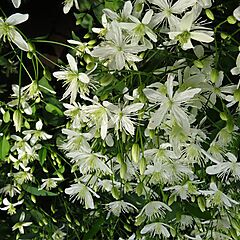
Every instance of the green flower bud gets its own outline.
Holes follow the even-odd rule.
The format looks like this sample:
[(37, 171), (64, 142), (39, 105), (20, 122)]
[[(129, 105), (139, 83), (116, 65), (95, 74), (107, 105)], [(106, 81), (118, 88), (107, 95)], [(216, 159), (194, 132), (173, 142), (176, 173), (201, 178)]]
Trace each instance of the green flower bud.
[(219, 71), (216, 69), (212, 69), (211, 74), (211, 78), (210, 78), (212, 82), (213, 83), (214, 83), (218, 80), (219, 76)]
[(227, 19), (228, 23), (231, 24), (235, 24), (237, 21), (235, 17), (233, 16), (229, 16)]
[(20, 132), (21, 131), (23, 116), (22, 118), (22, 114), (19, 110), (15, 110), (13, 114), (13, 120), (16, 132)]
[(205, 12), (208, 18), (213, 21), (214, 19), (214, 15), (210, 9), (206, 9)]
[(132, 158), (135, 163), (139, 163), (138, 162), (140, 155), (140, 148), (138, 144), (136, 143), (134, 143), (132, 147), (132, 152), (131, 150), (132, 156)]

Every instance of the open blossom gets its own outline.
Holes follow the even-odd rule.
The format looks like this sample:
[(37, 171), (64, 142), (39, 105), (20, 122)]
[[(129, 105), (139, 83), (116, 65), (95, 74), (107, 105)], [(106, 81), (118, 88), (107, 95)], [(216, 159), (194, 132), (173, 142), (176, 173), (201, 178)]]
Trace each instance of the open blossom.
[(2, 210), (7, 210), (10, 215), (12, 215), (16, 213), (16, 209), (15, 207), (22, 204), (24, 201), (24, 199), (21, 200), (15, 203), (10, 203), (8, 199), (6, 198), (3, 199), (3, 205), (4, 203), (5, 207), (0, 208)]
[(27, 20), (29, 16), (30, 15), (26, 14), (15, 13), (8, 17), (5, 21), (0, 17), (0, 38), (4, 37), (3, 38), (4, 42), (5, 41), (7, 37), (7, 39), (17, 45), (21, 50), (25, 51), (29, 51), (29, 49), (28, 45), (19, 32), (16, 30), (15, 25), (17, 25)]
[(152, 201), (148, 203), (142, 208), (142, 209), (139, 214), (136, 218), (136, 219), (139, 225), (140, 224), (147, 219), (151, 221), (160, 217), (161, 217), (165, 216), (166, 212), (166, 210), (171, 212), (172, 210), (168, 205), (162, 202), (158, 201)]
[(111, 202), (107, 204), (106, 203), (106, 208), (108, 211), (107, 219), (108, 219), (111, 213), (116, 216), (119, 217), (121, 213), (127, 213), (132, 212), (137, 210), (137, 209), (133, 204), (126, 202), (122, 200), (118, 201)]
[(85, 204), (85, 208), (88, 209), (94, 209), (94, 204), (92, 195), (93, 195), (98, 198), (101, 197), (97, 194), (90, 188), (81, 183), (75, 183), (77, 184), (72, 184), (70, 187), (65, 189), (65, 193), (69, 195), (70, 195), (70, 199), (74, 199), (71, 201), (75, 202), (76, 200), (80, 200), (80, 202)]
[(200, 193), (206, 196), (210, 196), (209, 197), (207, 200), (207, 204), (211, 204), (217, 206), (223, 206), (223, 205), (227, 207), (232, 207), (232, 204), (239, 204), (238, 202), (232, 199), (228, 196), (218, 189), (217, 185), (213, 182), (211, 183), (210, 184), (210, 190), (199, 190)]
[(138, 44), (139, 42), (139, 40), (142, 44), (151, 49), (153, 46), (151, 42), (147, 39), (145, 37), (146, 34), (150, 40), (154, 42), (157, 42), (157, 36), (153, 31), (148, 25), (150, 22), (152, 18), (153, 12), (153, 10), (149, 10), (144, 16), (141, 22), (138, 18), (137, 18), (133, 16), (129, 16), (129, 17), (132, 22), (124, 23), (120, 23), (120, 26), (128, 31), (129, 31), (129, 35), (132, 37), (131, 42), (134, 44)]
[(176, 29), (172, 30), (168, 33), (171, 40), (178, 40), (180, 43), (183, 50), (194, 48), (192, 44), (191, 39), (202, 42), (206, 43), (210, 43), (215, 39), (211, 36), (213, 35), (213, 31), (211, 31), (211, 29), (205, 27), (199, 26), (194, 26), (195, 16), (194, 10), (190, 12), (187, 12), (180, 21), (180, 23), (178, 24)]
[(88, 93), (88, 85), (90, 81), (88, 74), (84, 73), (80, 73), (78, 69), (77, 63), (75, 59), (71, 54), (67, 54), (67, 58), (69, 65), (69, 67), (60, 71), (54, 72), (53, 75), (55, 77), (59, 80), (65, 80), (65, 84), (63, 85), (68, 85), (67, 89), (63, 95), (63, 99), (64, 99), (70, 96), (70, 103), (71, 103), (75, 102), (78, 93), (84, 94)]
[(166, 84), (167, 92), (161, 92), (148, 87), (143, 90), (144, 93), (151, 103), (153, 103), (156, 105), (160, 105), (160, 108), (155, 111), (152, 115), (149, 122), (148, 127), (150, 129), (154, 129), (160, 125), (167, 114), (170, 113), (170, 115), (174, 117), (177, 122), (184, 130), (189, 131), (190, 127), (189, 118), (185, 111), (184, 106), (188, 105), (188, 103), (195, 95), (202, 90), (199, 88), (192, 89), (188, 89), (182, 92), (177, 91), (174, 95), (173, 89), (174, 81), (173, 83), (174, 75), (169, 75)]
[(102, 42), (103, 43), (98, 46), (94, 47), (92, 54), (93, 57), (99, 57), (100, 59), (107, 60), (109, 69), (116, 70), (121, 70), (126, 66), (126, 62), (130, 64), (134, 62), (138, 62), (142, 60), (142, 59), (137, 56), (136, 54), (140, 52), (144, 51), (148, 48), (144, 47), (146, 46), (129, 43), (129, 39), (125, 37), (119, 25), (116, 21), (113, 21), (110, 26), (108, 31), (107, 32), (106, 37), (106, 41)]
[(31, 222), (24, 222), (25, 218), (25, 212), (22, 212), (19, 219), (19, 222), (15, 224), (12, 228), (13, 232), (14, 231), (18, 229), (20, 230), (18, 231), (22, 234), (24, 234), (24, 227), (27, 227), (31, 225), (33, 223)]
[(134, 122), (134, 116), (137, 116), (138, 113), (137, 112), (143, 108), (144, 104), (142, 103), (136, 103), (123, 107), (117, 106), (107, 101), (104, 101), (102, 105), (108, 109), (110, 113), (110, 117), (113, 124), (116, 132), (121, 131), (125, 131), (127, 134), (134, 135), (135, 127), (133, 126), (137, 123)]
[(173, 4), (171, 3), (174, 1), (164, 0), (147, 0), (151, 3), (157, 6), (158, 12), (154, 14), (153, 18), (151, 22), (151, 25), (155, 26), (167, 20), (168, 23), (170, 27), (170, 29), (175, 28), (179, 21), (179, 19), (176, 15), (182, 14), (184, 11), (190, 7), (192, 7), (196, 2), (196, 0), (179, 0)]
[(156, 236), (156, 234), (159, 238), (162, 235), (167, 238), (171, 237), (170, 236), (170, 233), (167, 228), (167, 227), (171, 227), (170, 226), (164, 223), (159, 222), (156, 222), (152, 223), (145, 225), (143, 229), (141, 230), (141, 234), (147, 234), (147, 233), (151, 235), (152, 236)]
[(206, 172), (210, 175), (216, 175), (222, 178), (222, 179), (226, 179), (230, 177), (231, 175), (235, 180), (239, 180), (240, 178), (240, 162), (237, 162), (237, 158), (231, 153), (226, 153), (226, 155), (229, 161), (227, 161), (221, 162), (216, 160), (211, 157), (211, 160), (214, 161), (215, 165), (210, 166), (206, 168)]

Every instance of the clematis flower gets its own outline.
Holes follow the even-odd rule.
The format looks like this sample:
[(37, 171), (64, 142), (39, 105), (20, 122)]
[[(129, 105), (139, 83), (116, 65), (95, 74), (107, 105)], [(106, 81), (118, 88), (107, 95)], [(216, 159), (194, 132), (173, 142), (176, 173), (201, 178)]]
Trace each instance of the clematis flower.
[(140, 233), (143, 234), (149, 233), (152, 236), (154, 236), (158, 235), (159, 238), (161, 234), (162, 235), (166, 238), (169, 238), (170, 237), (170, 233), (167, 228), (167, 227), (171, 227), (170, 226), (164, 223), (159, 222), (155, 222), (153, 223), (152, 223), (145, 225), (143, 229), (142, 229)]
[(137, 115), (137, 113), (136, 112), (142, 109), (144, 105), (143, 103), (135, 103), (122, 108), (111, 103), (107, 101), (104, 101), (102, 105), (108, 109), (110, 113), (110, 117), (114, 126), (115, 126), (115, 130), (116, 132), (121, 131), (122, 133), (123, 129), (127, 134), (134, 135), (134, 131), (135, 129), (134, 124), (133, 117)]
[(3, 199), (3, 204), (6, 206), (1, 208), (0, 209), (5, 211), (6, 209), (8, 212), (8, 214), (12, 215), (16, 213), (16, 209), (15, 207), (22, 204), (24, 201), (24, 199), (21, 200), (15, 203), (10, 203), (8, 199), (6, 198)]
[(118, 14), (107, 8), (105, 9), (103, 9), (103, 13), (109, 18), (112, 20), (115, 20), (120, 22), (123, 21), (121, 22), (127, 21), (129, 17), (131, 14), (133, 7), (131, 1), (126, 1), (123, 7), (122, 13)]
[(21, 0), (12, 0), (12, 2), (15, 8), (19, 8), (21, 4)]
[(80, 200), (80, 202), (85, 204), (85, 208), (88, 209), (94, 209), (94, 204), (92, 196), (92, 193), (95, 197), (99, 198), (100, 196), (97, 194), (90, 188), (81, 183), (75, 183), (77, 184), (72, 184), (70, 187), (65, 189), (65, 193), (69, 195), (70, 195), (70, 199), (73, 199), (73, 202), (75, 202), (75, 200)]
[(152, 18), (153, 14), (153, 10), (149, 10), (144, 16), (141, 22), (138, 18), (137, 18), (133, 16), (129, 16), (129, 17), (132, 22), (133, 23), (120, 23), (120, 26), (130, 32), (129, 33), (129, 34), (132, 38), (131, 42), (134, 44), (138, 44), (140, 40), (146, 47), (147, 47), (151, 49), (153, 47), (151, 42), (147, 39), (145, 37), (146, 34), (150, 39), (151, 41), (156, 42), (157, 42), (157, 36), (148, 25), (150, 22)]
[(183, 17), (180, 22), (177, 26), (177, 28), (172, 31), (168, 33), (171, 40), (178, 40), (180, 43), (183, 50), (194, 48), (192, 44), (191, 39), (202, 42), (206, 43), (210, 43), (215, 39), (211, 36), (213, 35), (213, 31), (212, 31), (208, 28), (200, 26), (194, 26), (193, 23), (195, 20), (195, 16), (194, 11), (190, 11), (192, 12), (187, 12)]
[(13, 232), (14, 231), (18, 229), (20, 230), (18, 231), (22, 234), (24, 234), (24, 227), (27, 227), (31, 225), (33, 223), (31, 222), (24, 222), (25, 218), (25, 212), (22, 212), (19, 219), (19, 222), (15, 224), (12, 228)]
[(170, 27), (170, 29), (175, 28), (176, 24), (179, 22), (179, 18), (176, 15), (182, 14), (184, 11), (190, 7), (192, 7), (196, 2), (196, 0), (178, 0), (176, 3), (172, 4), (173, 1), (165, 0), (147, 0), (151, 3), (157, 6), (159, 11), (158, 13), (154, 14), (151, 23), (152, 26), (155, 26), (161, 23), (165, 20), (167, 21)]
[(125, 213), (133, 212), (134, 211), (138, 210), (133, 204), (126, 202), (122, 200), (118, 201), (111, 202), (107, 204), (106, 205), (106, 209), (108, 210), (107, 219), (108, 219), (111, 213), (116, 216), (119, 217), (122, 212)]
[(235, 180), (239, 180), (240, 178), (240, 164), (237, 160), (236, 156), (231, 153), (226, 153), (226, 155), (229, 160), (229, 161), (220, 162), (216, 160), (211, 157), (211, 160), (214, 161), (215, 165), (210, 166), (206, 168), (206, 172), (210, 175), (218, 175), (216, 176), (223, 178), (221, 179), (226, 179), (230, 176), (228, 175), (232, 175)]
[(79, 8), (78, 0), (64, 0), (63, 4), (64, 4), (63, 10), (64, 14), (67, 14), (73, 6), (75, 3), (75, 6), (78, 10)]
[(72, 103), (76, 100), (78, 92), (79, 92), (84, 95), (89, 93), (87, 92), (89, 92), (88, 86), (90, 82), (90, 79), (87, 73), (80, 73), (78, 69), (77, 63), (75, 59), (71, 54), (67, 54), (67, 58), (69, 65), (69, 67), (60, 71), (54, 72), (53, 75), (55, 77), (59, 80), (65, 80), (65, 84), (63, 85), (68, 85), (67, 89), (63, 95), (63, 99), (68, 98), (66, 97), (70, 96), (70, 103)]
[(239, 204), (238, 202), (232, 199), (228, 196), (218, 189), (217, 185), (213, 182), (211, 183), (210, 184), (210, 190), (199, 190), (200, 193), (206, 196), (210, 196), (209, 197), (207, 200), (207, 205), (212, 205), (210, 204), (217, 206), (223, 206), (223, 205), (227, 207), (232, 207), (232, 204)]
[(98, 57), (103, 60), (107, 60), (108, 65), (109, 69), (116, 70), (121, 70), (126, 66), (126, 62), (130, 64), (134, 62), (138, 62), (142, 60), (141, 58), (136, 55), (138, 53), (147, 50), (146, 46), (134, 44), (129, 44), (129, 40), (125, 37), (119, 25), (116, 21), (113, 21), (110, 26), (107, 32), (106, 37), (106, 41), (101, 44), (98, 46), (94, 47), (94, 48), (91, 54), (94, 57)]
[(5, 22), (0, 16), (0, 38), (3, 37), (3, 40), (6, 41), (6, 38), (10, 41), (17, 45), (21, 50), (25, 51), (29, 51), (29, 49), (28, 45), (19, 32), (16, 30), (15, 25), (17, 25), (27, 20), (29, 16), (30, 15), (26, 14), (15, 13), (7, 18)]
[(174, 75), (169, 75), (166, 83), (167, 93), (167, 97), (165, 93), (161, 93), (160, 91), (154, 90), (149, 87), (145, 88), (143, 91), (146, 96), (149, 100), (151, 102), (157, 105), (159, 104), (160, 108), (153, 113), (148, 125), (148, 129), (154, 129), (159, 126), (168, 112), (175, 118), (177, 122), (184, 130), (189, 131), (190, 125), (188, 115), (184, 111), (183, 105), (188, 105), (188, 103), (195, 95), (202, 90), (199, 88), (192, 89), (188, 89), (182, 92), (177, 92), (173, 95), (173, 83)]

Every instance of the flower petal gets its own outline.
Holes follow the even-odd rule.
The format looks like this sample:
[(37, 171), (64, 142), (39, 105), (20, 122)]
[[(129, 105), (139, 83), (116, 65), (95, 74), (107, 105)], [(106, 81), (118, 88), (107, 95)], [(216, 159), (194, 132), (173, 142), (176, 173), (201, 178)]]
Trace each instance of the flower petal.
[(26, 21), (27, 19), (28, 21), (29, 15), (30, 14), (24, 14), (16, 13), (14, 14), (13, 14), (6, 19), (6, 23), (10, 24), (11, 25), (16, 25)]

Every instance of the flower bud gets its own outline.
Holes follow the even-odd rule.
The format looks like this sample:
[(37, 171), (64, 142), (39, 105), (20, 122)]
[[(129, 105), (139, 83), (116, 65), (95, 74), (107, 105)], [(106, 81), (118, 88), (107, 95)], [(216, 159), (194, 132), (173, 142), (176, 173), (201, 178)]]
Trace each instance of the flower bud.
[(16, 131), (16, 132), (20, 132), (21, 131), (22, 123), (22, 118), (23, 120), (22, 116), (22, 112), (21, 114), (20, 110), (15, 110), (13, 114), (13, 120)]
[(140, 155), (140, 148), (138, 144), (136, 143), (134, 143), (132, 147), (132, 152), (131, 150), (132, 156), (132, 158), (135, 163), (137, 163), (139, 159)]

